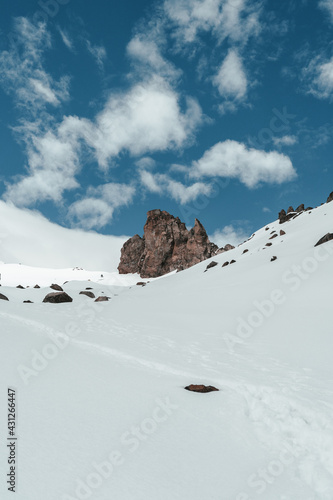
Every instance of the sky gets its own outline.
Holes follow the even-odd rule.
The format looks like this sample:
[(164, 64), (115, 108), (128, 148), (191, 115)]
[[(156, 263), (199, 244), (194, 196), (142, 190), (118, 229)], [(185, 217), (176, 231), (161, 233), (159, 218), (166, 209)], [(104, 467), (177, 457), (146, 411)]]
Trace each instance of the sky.
[(159, 208), (178, 216), (191, 228), (196, 217), (202, 222), (213, 241), (220, 245), (240, 242), (267, 223), (276, 219), (279, 210), (303, 203), (307, 206), (319, 206), (333, 189), (332, 156), (333, 34), (333, 0), (167, 0), (160, 1), (136, 0), (83, 2), (79, 0), (17, 0), (3, 5), (0, 21), (0, 135), (1, 146), (0, 195), (4, 203), (26, 210), (36, 210), (49, 220), (67, 228), (78, 228), (108, 235), (141, 234), (148, 210)]

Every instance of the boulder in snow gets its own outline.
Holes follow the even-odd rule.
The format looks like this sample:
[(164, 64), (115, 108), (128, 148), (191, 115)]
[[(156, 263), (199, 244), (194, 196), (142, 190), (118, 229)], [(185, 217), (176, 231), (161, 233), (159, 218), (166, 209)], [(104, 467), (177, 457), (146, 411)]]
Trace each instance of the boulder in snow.
[(44, 297), (43, 303), (64, 303), (71, 302), (74, 300), (65, 292), (53, 292), (55, 293), (50, 293)]
[(219, 391), (220, 390), (212, 386), (198, 385), (191, 384), (191, 385), (185, 387), (185, 389), (192, 392), (207, 393), (215, 391)]
[(320, 239), (315, 245), (315, 247), (327, 242), (333, 239), (333, 233), (328, 233)]

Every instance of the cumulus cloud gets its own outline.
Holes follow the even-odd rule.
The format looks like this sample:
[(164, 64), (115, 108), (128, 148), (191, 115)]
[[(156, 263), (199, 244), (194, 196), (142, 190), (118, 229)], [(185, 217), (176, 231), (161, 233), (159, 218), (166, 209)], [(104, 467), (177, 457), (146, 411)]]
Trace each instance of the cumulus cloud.
[(158, 194), (166, 194), (182, 205), (184, 205), (198, 198), (201, 194), (209, 195), (211, 191), (211, 186), (200, 181), (188, 186), (180, 182), (173, 179), (168, 174), (154, 174), (143, 169), (140, 173), (140, 179), (143, 186), (150, 192)]
[(135, 188), (129, 185), (114, 183), (109, 183), (93, 188), (89, 188), (87, 192), (87, 197), (78, 201), (73, 203), (69, 208), (69, 217), (73, 224), (85, 229), (102, 228), (112, 221), (115, 209), (130, 203), (135, 195)]
[[(78, 188), (77, 176), (87, 160), (95, 160), (100, 168), (106, 170), (122, 152), (135, 157), (155, 152), (182, 148), (192, 141), (195, 131), (203, 119), (201, 108), (195, 99), (181, 95), (172, 86), (171, 70), (161, 70), (169, 66), (156, 51), (150, 62), (150, 72), (143, 75), (139, 72), (135, 81), (124, 91), (110, 94), (100, 113), (90, 120), (74, 116), (65, 116), (59, 124), (47, 112), (41, 117), (40, 108), (48, 105), (57, 106), (68, 97), (66, 78), (56, 82), (43, 68), (44, 49), (51, 48), (51, 40), (44, 24), (35, 26), (23, 17), (16, 21), (18, 37), (9, 50), (0, 54), (1, 80), (8, 92), (14, 92), (18, 102), (30, 111), (15, 130), (18, 136), (26, 144), (27, 162), (26, 174), (15, 178), (14, 182), (7, 184), (5, 198), (21, 206), (28, 206), (48, 200), (58, 203), (62, 201), (64, 192)], [(132, 43), (129, 50), (134, 58), (149, 58), (149, 51), (144, 43), (138, 39)], [(105, 53), (88, 42), (88, 47), (102, 64)], [(111, 218), (113, 206), (108, 208), (108, 215), (105, 220)], [(96, 217), (99, 225), (104, 224), (101, 217)], [(33, 114), (39, 109), (38, 118)], [(99, 211), (94, 200), (95, 212)]]
[(213, 234), (209, 236), (209, 239), (221, 248), (228, 244), (235, 246), (241, 243), (247, 239), (249, 235), (243, 228), (239, 227), (235, 227), (232, 225), (228, 225), (221, 229), (217, 229)]
[(195, 178), (208, 177), (218, 177), (233, 178), (237, 179), (249, 188), (255, 188), (261, 183), (279, 184), (296, 179), (296, 172), (289, 157), (277, 152), (267, 152), (251, 148), (247, 148), (244, 144), (230, 140), (218, 143), (204, 153), (201, 159), (193, 162), (190, 171), (190, 175)]
[(213, 79), (213, 83), (218, 89), (221, 96), (228, 100), (229, 99), (240, 102), (246, 98), (248, 83), (247, 78), (242, 59), (236, 50), (230, 49), (218, 72)]
[(16, 18), (14, 25), (14, 37), (9, 50), (0, 52), (0, 81), (6, 93), (14, 95), (18, 105), (23, 107), (33, 114), (48, 104), (56, 107), (69, 98), (69, 78), (65, 75), (57, 81), (52, 78), (43, 68), (43, 55), (44, 51), (51, 48), (51, 38), (44, 24), (33, 25), (27, 18)]
[(163, 151), (182, 147), (191, 139), (194, 132), (202, 120), (202, 111), (197, 101), (191, 98), (186, 99), (186, 110), (182, 112), (180, 101), (180, 97), (163, 78), (156, 76), (147, 81), (135, 84), (128, 92), (112, 95), (107, 102), (103, 110), (96, 118), (96, 122), (92, 130), (92, 134), (86, 138), (88, 144), (95, 149), (96, 155), (99, 163), (102, 167), (106, 167), (109, 159), (116, 157), (123, 149), (134, 156), (157, 151)]

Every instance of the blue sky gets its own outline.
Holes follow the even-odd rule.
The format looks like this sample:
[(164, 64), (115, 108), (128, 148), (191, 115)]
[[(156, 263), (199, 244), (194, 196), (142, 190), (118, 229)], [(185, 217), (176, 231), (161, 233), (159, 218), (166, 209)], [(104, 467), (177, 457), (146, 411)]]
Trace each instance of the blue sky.
[(147, 211), (154, 208), (166, 209), (192, 226), (196, 216), (218, 243), (237, 242), (276, 217), (279, 210), (292, 204), (319, 205), (333, 189), (332, 161), (333, 29), (333, 0), (310, 0), (282, 2), (275, 0), (166, 0), (158, 2), (143, 0), (117, 2), (66, 0), (35, 1), (19, 0), (3, 6), (0, 22), (0, 79), (1, 199), (25, 209), (36, 209), (51, 220), (67, 227), (77, 227), (115, 235), (141, 233)]

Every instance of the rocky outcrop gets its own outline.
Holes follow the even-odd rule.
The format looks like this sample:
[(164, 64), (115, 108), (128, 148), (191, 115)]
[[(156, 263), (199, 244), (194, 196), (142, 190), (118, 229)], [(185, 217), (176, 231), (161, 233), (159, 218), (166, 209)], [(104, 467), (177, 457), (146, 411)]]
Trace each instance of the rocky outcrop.
[(333, 202), (333, 192), (331, 192), (327, 199), (327, 203), (331, 202), (332, 200)]
[(4, 295), (0, 293), (0, 300), (3, 300), (8, 301), (9, 299)]
[(165, 211), (157, 210), (148, 211), (143, 237), (136, 235), (127, 241), (124, 245), (121, 252), (121, 259), (118, 268), (120, 274), (137, 273), (143, 278), (158, 277), (175, 270), (180, 271), (188, 268), (204, 260), (214, 256), (220, 251), (215, 244), (211, 243), (204, 228), (200, 222), (196, 218), (194, 227), (188, 230), (183, 222), (179, 218), (172, 215)]

